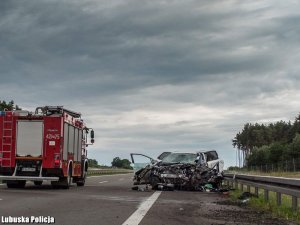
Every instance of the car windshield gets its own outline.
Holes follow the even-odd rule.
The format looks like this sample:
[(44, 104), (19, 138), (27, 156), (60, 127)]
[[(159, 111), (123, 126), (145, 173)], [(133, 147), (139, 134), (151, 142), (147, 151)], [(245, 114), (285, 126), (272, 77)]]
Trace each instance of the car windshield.
[(163, 158), (162, 162), (165, 163), (195, 163), (195, 161), (197, 158), (197, 154), (189, 153), (172, 153), (170, 154), (164, 158)]

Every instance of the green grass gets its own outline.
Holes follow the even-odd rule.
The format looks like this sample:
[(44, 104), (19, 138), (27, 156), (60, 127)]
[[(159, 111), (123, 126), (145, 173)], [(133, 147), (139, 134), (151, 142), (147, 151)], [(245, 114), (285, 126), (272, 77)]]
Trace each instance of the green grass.
[[(300, 210), (298, 207), (298, 211), (293, 211), (292, 206), (292, 197), (287, 195), (282, 195), (282, 197), (281, 206), (277, 206), (276, 193), (274, 192), (269, 192), (269, 200), (267, 203), (264, 199), (264, 193), (262, 189), (259, 189), (259, 194), (258, 198), (254, 198), (256, 197), (251, 198), (248, 204), (249, 206), (254, 208), (258, 210), (268, 211), (272, 213), (274, 215), (289, 220), (296, 221), (299, 225), (300, 223)], [(237, 200), (238, 198), (242, 193), (240, 190), (230, 191), (230, 195), (232, 199)], [(254, 189), (252, 186), (250, 190), (252, 194), (253, 192), (254, 194)]]
[(125, 174), (132, 173), (130, 172), (106, 172), (108, 173), (103, 173), (89, 174), (88, 172), (87, 176), (97, 176), (110, 175)]
[(98, 176), (107, 175), (120, 174), (133, 173), (133, 170), (119, 169), (104, 169), (100, 170), (89, 170), (87, 175), (90, 176)]

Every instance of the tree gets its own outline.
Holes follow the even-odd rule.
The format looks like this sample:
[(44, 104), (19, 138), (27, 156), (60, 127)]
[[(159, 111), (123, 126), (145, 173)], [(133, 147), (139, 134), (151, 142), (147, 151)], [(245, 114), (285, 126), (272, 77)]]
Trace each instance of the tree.
[(122, 162), (120, 158), (119, 157), (115, 157), (112, 162), (113, 163), (111, 163), (113, 167), (116, 167), (121, 168), (122, 166)]
[(0, 111), (4, 111), (5, 109), (8, 110), (21, 110), (21, 108), (17, 105), (15, 105), (13, 100), (12, 100), (9, 102), (7, 103), (4, 99), (2, 102), (0, 99)]
[[(260, 156), (260, 159), (265, 158), (265, 155), (257, 150), (256, 151), (254, 154), (254, 148), (259, 148), (263, 146), (270, 146), (270, 150), (264, 150), (269, 155), (266, 163), (272, 163), (278, 160), (283, 160), (282, 154), (286, 153), (290, 146), (289, 146), (293, 141), (298, 129), (300, 133), (300, 114), (295, 120), (293, 124), (291, 122), (279, 121), (274, 123), (266, 124), (262, 124), (254, 123), (256, 124), (246, 123), (244, 126), (242, 131), (238, 132), (232, 141), (233, 146), (237, 148), (238, 152), (239, 166), (241, 166), (241, 162), (243, 162), (244, 167), (247, 163), (249, 165), (247, 161), (251, 161), (251, 165), (254, 162), (252, 158)], [(288, 154), (284, 155), (288, 157)], [(250, 156), (256, 154), (252, 157)]]
[(132, 169), (131, 165), (130, 167), (131, 162), (127, 159), (123, 159), (121, 160), (122, 162), (122, 168), (127, 169)]
[(260, 148), (256, 147), (254, 148), (252, 154), (248, 156), (247, 163), (248, 166), (253, 166), (266, 164), (268, 162), (269, 158), (270, 147), (265, 145), (266, 146), (258, 147)]
[(119, 157), (115, 157), (112, 162), (113, 163), (111, 163), (113, 167), (128, 169), (132, 169), (131, 165), (130, 167), (131, 162), (127, 159), (120, 159)]
[(283, 144), (278, 142), (275, 142), (270, 145), (270, 151), (268, 163), (273, 164), (275, 164), (282, 160), (282, 156), (283, 152), (286, 147), (287, 146)]
[(91, 167), (95, 168), (99, 167), (98, 163), (96, 159), (88, 159), (88, 163), (89, 167)]

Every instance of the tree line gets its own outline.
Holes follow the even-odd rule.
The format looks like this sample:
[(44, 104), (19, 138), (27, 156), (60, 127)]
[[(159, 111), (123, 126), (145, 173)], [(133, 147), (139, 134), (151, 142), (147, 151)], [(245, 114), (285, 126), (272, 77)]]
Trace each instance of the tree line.
[(17, 104), (16, 106), (13, 100), (12, 100), (8, 102), (4, 101), (6, 100), (1, 101), (0, 99), (0, 111), (8, 110), (12, 111), (10, 110), (21, 110), (21, 109)]
[(256, 124), (246, 123), (243, 128), (242, 131), (238, 132), (232, 141), (233, 146), (237, 149), (237, 157), (239, 162), (239, 166), (259, 165), (266, 164), (272, 164), (277, 162), (286, 160), (290, 160), (294, 158), (300, 158), (300, 113), (293, 122), (289, 121), (280, 121), (268, 124), (264, 124), (254, 123)]
[(128, 169), (132, 169), (131, 164), (131, 162), (127, 159), (122, 159), (118, 157), (115, 157), (111, 163), (113, 168), (114, 167)]
[[(127, 159), (122, 159), (118, 157), (115, 157), (111, 163), (111, 167), (114, 167), (126, 169), (132, 169), (131, 164), (131, 162)], [(96, 168), (109, 168), (109, 166), (99, 165), (97, 160), (95, 159), (88, 159), (88, 161), (89, 167)]]

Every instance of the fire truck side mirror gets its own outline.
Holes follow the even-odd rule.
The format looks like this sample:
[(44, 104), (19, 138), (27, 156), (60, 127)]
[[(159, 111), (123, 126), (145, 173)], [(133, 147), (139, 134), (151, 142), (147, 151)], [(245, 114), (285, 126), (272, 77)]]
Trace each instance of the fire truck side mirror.
[(91, 143), (94, 143), (94, 130), (91, 130), (90, 136), (91, 138)]

